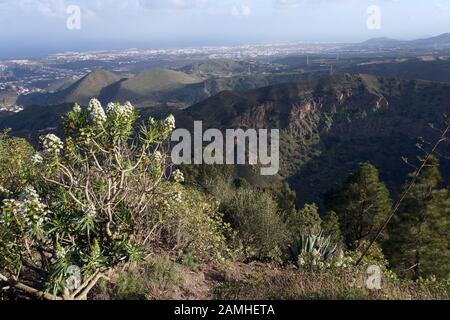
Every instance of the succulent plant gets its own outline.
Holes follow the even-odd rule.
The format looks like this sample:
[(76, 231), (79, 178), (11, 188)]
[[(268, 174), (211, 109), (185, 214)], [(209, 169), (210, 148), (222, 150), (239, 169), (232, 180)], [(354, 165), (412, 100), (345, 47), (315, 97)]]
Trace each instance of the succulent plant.
[(332, 244), (331, 240), (331, 236), (325, 236), (323, 231), (321, 231), (315, 235), (314, 234), (306, 235), (302, 234), (300, 244), (300, 253), (316, 254), (318, 253), (322, 260), (326, 260), (330, 257), (336, 252), (337, 248), (337, 244)]
[(292, 251), (300, 266), (309, 265), (318, 266), (325, 265), (331, 262), (332, 259), (337, 251), (338, 247), (337, 244), (333, 244), (331, 240), (331, 236), (325, 236), (323, 231), (321, 231), (316, 234), (301, 234), (298, 242), (296, 247), (292, 249)]

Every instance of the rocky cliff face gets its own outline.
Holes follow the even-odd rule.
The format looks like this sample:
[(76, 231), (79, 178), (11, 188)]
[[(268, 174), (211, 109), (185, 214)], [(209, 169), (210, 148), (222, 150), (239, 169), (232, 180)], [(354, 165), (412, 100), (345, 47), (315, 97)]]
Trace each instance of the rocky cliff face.
[[(282, 177), (288, 180), (298, 193), (300, 203), (315, 201), (319, 202), (323, 194), (329, 189), (337, 186), (360, 162), (369, 161), (379, 167), (382, 177), (393, 191), (403, 182), (411, 168), (404, 164), (402, 157), (415, 159), (420, 152), (415, 146), (419, 137), (429, 140), (436, 138), (436, 132), (429, 127), (429, 123), (441, 124), (443, 120), (442, 114), (450, 112), (450, 85), (419, 81), (407, 81), (387, 80), (369, 76), (344, 74), (321, 80), (286, 84), (238, 93), (234, 92), (224, 92), (188, 109), (189, 119), (204, 120), (210, 127), (229, 128), (280, 128), (281, 132)], [(448, 163), (443, 163), (443, 168), (449, 168)]]

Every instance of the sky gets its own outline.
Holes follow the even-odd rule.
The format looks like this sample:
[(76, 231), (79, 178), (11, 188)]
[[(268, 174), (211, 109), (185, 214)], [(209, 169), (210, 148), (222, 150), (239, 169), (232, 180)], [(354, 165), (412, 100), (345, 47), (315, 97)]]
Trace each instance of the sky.
[[(34, 56), (71, 50), (80, 51), (105, 49), (205, 46), (285, 42), (357, 42), (376, 37), (388, 37), (400, 39), (414, 39), (450, 32), (450, 0), (0, 0), (0, 57)], [(368, 26), (368, 20), (376, 18), (376, 28), (373, 23)]]

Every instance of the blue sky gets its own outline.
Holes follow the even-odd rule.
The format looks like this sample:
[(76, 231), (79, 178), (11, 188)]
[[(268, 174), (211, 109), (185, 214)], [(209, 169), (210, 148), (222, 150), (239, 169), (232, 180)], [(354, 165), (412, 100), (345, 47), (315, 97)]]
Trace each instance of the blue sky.
[[(403, 39), (419, 38), (446, 32), (450, 32), (450, 0), (119, 0), (0, 0), (0, 56), (15, 55), (31, 55), (68, 50), (79, 50), (123, 48), (130, 47), (166, 47), (274, 42), (285, 41), (355, 42), (374, 37), (386, 36)], [(78, 5), (81, 10), (81, 30), (68, 30), (66, 26), (68, 15), (66, 11), (69, 5)], [(371, 30), (366, 27), (367, 9), (371, 5), (378, 5), (381, 10), (381, 30)]]

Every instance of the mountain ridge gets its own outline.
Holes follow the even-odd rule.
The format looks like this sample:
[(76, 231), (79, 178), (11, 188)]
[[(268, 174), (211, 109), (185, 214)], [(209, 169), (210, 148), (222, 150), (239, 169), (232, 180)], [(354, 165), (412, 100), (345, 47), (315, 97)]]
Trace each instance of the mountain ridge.
[[(289, 182), (297, 192), (299, 205), (310, 202), (320, 202), (327, 190), (337, 187), (362, 162), (369, 161), (379, 168), (382, 176), (393, 193), (403, 182), (411, 168), (403, 162), (402, 158), (416, 159), (420, 152), (416, 147), (419, 137), (432, 142), (436, 137), (436, 132), (428, 126), (430, 122), (438, 126), (443, 123), (443, 113), (450, 113), (450, 106), (445, 103), (450, 100), (450, 85), (419, 80), (410, 81), (380, 78), (361, 74), (343, 74), (317, 80), (277, 85), (243, 92), (234, 92), (226, 91), (188, 108), (184, 113), (190, 115), (182, 122), (188, 124), (195, 120), (204, 120), (205, 126), (224, 129), (229, 128), (265, 128), (280, 129), (281, 143), (281, 177)], [(445, 162), (446, 182), (450, 183), (450, 166)]]
[(403, 47), (426, 48), (432, 48), (436, 46), (440, 46), (445, 48), (450, 47), (450, 33), (443, 33), (436, 36), (411, 40), (400, 40), (387, 37), (383, 37), (373, 38), (360, 43), (355, 46), (363, 46), (372, 47), (372, 48), (376, 47), (383, 48)]

